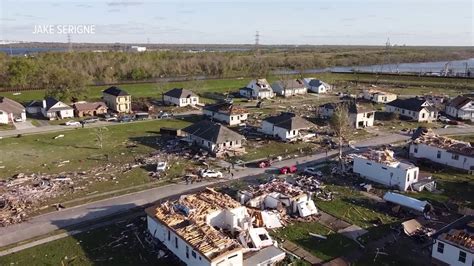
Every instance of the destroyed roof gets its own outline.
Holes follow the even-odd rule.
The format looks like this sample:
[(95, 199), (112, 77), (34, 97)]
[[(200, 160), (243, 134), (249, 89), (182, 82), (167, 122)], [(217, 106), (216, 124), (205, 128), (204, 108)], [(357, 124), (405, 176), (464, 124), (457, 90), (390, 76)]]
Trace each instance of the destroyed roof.
[(266, 183), (260, 185), (250, 186), (248, 191), (255, 197), (262, 195), (274, 193), (278, 193), (292, 198), (294, 197), (298, 197), (306, 193), (299, 187), (291, 184), (285, 181), (277, 180), (275, 179), (270, 182)]
[(127, 96), (129, 95), (125, 90), (118, 88), (120, 87), (112, 86), (102, 92), (108, 94), (115, 96)]
[(155, 218), (163, 224), (167, 226), (189, 244), (192, 248), (211, 260), (231, 250), (236, 250), (242, 248), (238, 242), (206, 223), (206, 216), (211, 213), (217, 211), (242, 207), (242, 205), (227, 195), (217, 192), (211, 188), (207, 188), (203, 191), (195, 194), (185, 195), (181, 196), (179, 200), (172, 202), (166, 202), (158, 206), (147, 209), (147, 215)]
[(473, 99), (474, 98), (465, 95), (460, 95), (456, 97), (448, 103), (448, 106), (453, 107), (457, 109), (459, 109), (470, 103)]
[(304, 88), (305, 86), (303, 81), (299, 79), (290, 79), (286, 80), (281, 80), (274, 83), (278, 85), (285, 89), (295, 89)]
[(211, 111), (225, 114), (229, 115), (240, 114), (244, 114), (248, 113), (248, 110), (243, 107), (237, 106), (233, 104), (229, 103), (216, 103), (218, 104), (207, 105), (203, 107), (203, 109)]
[(212, 122), (208, 120), (202, 120), (187, 127), (182, 130), (191, 135), (193, 135), (217, 144), (244, 139), (244, 137), (236, 132), (220, 124)]
[(391, 167), (403, 169), (410, 169), (416, 167), (416, 166), (410, 163), (401, 162), (394, 157), (394, 152), (390, 150), (386, 149), (384, 150), (369, 150), (360, 154), (356, 155), (356, 157), (364, 158), (372, 161), (386, 165)]
[(75, 103), (73, 104), (73, 108), (79, 111), (98, 110), (96, 109), (103, 108), (107, 108), (106, 104), (102, 102), (78, 102), (80, 103)]
[(311, 123), (304, 119), (295, 115), (296, 114), (290, 113), (283, 113), (277, 116), (272, 116), (265, 119), (264, 120), (274, 125), (275, 126), (289, 130), (299, 129), (303, 129), (308, 128), (312, 126)]
[(429, 110), (430, 111), (435, 111), (436, 109), (425, 99), (424, 99), (416, 97), (415, 98), (403, 99), (397, 99), (386, 104), (387, 105), (396, 107), (402, 109), (418, 112), (425, 108)]
[(367, 105), (363, 105), (356, 103), (356, 101), (352, 98), (350, 98), (350, 99), (338, 102), (332, 103), (327, 103), (319, 106), (326, 109), (332, 109), (332, 110), (336, 109), (339, 105), (346, 105), (349, 113), (355, 114), (362, 113), (373, 112), (374, 110), (373, 108)]
[(318, 79), (312, 78), (305, 78), (304, 80), (307, 82), (309, 86), (315, 87), (319, 87), (321, 85), (328, 86), (330, 85)]
[(421, 201), (417, 199), (400, 194), (391, 192), (387, 192), (383, 197), (384, 200), (402, 206), (421, 212), (426, 212), (430, 210), (431, 206), (427, 201)]
[(448, 137), (438, 135), (434, 133), (431, 129), (426, 129), (420, 128), (412, 135), (412, 144), (423, 144), (435, 147), (440, 148), (449, 152), (467, 156), (472, 157), (474, 156), (474, 147), (472, 147), (470, 143), (453, 139)]
[(471, 253), (474, 253), (474, 215), (467, 215), (457, 220), (441, 229), (433, 235), (433, 238), (437, 238), (439, 240), (444, 241), (460, 248), (466, 250)]
[(260, 90), (270, 90), (270, 85), (266, 79), (256, 79), (251, 81), (250, 81), (248, 85), (247, 86), (248, 89), (253, 89), (249, 87), (253, 87), (254, 83), (259, 89)]
[(387, 92), (388, 91), (383, 91), (376, 89), (367, 89), (364, 91), (370, 94), (374, 94), (387, 95), (396, 95), (395, 93)]
[(244, 265), (262, 265), (267, 262), (270, 261), (276, 257), (281, 257), (282, 260), (285, 256), (285, 252), (279, 248), (272, 245), (255, 252), (249, 252), (244, 255)]
[(23, 112), (25, 108), (24, 107), (24, 106), (17, 102), (5, 97), (0, 97), (0, 110), (5, 112), (10, 113), (18, 114)]
[(173, 88), (173, 89), (168, 91), (163, 95), (175, 98), (182, 98), (197, 97), (197, 95), (191, 91), (183, 88)]

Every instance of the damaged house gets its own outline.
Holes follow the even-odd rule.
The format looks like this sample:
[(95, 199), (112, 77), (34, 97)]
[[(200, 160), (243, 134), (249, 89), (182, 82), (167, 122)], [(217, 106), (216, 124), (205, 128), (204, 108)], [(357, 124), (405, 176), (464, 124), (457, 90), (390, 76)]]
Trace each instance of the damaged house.
[(470, 172), (474, 171), (474, 147), (472, 147), (470, 143), (453, 139), (435, 134), (433, 131), (419, 128), (412, 137), (412, 142), (410, 143), (409, 154), (410, 158), (430, 160), (435, 163)]
[(265, 228), (253, 227), (252, 220), (246, 208), (227, 195), (217, 192), (209, 187), (203, 191), (195, 194), (181, 196), (178, 200), (171, 202), (166, 202), (160, 205), (146, 209), (147, 217), (148, 231), (171, 251), (175, 255), (187, 265), (274, 265), (285, 258), (285, 253), (277, 247)]
[(434, 239), (431, 252), (433, 265), (474, 265), (474, 216), (469, 215), (461, 218), (448, 225), (436, 232), (433, 236)]
[(474, 121), (474, 95), (470, 94), (472, 95), (460, 95), (456, 97), (447, 104), (445, 110), (447, 115), (458, 119)]
[(419, 168), (412, 164), (402, 162), (394, 158), (394, 153), (390, 150), (382, 150), (378, 151), (373, 150), (360, 154), (354, 154), (353, 172), (374, 182), (390, 187), (396, 186), (400, 191), (405, 191), (418, 181), (419, 172)]
[(279, 211), (280, 213), (292, 215), (297, 215), (301, 217), (306, 217), (312, 215), (318, 214), (318, 211), (313, 200), (310, 192), (305, 192), (299, 187), (286, 182), (286, 181), (273, 180), (272, 182), (250, 187), (249, 190), (239, 191), (237, 196), (240, 203), (252, 208), (262, 210), (261, 215), (261, 219), (267, 228), (275, 228), (283, 226), (272, 216), (276, 215), (270, 211), (274, 210)]
[(230, 129), (220, 124), (206, 120), (202, 120), (187, 127), (181, 130), (186, 134), (186, 140), (194, 144), (211, 152), (215, 155), (219, 157), (227, 153), (229, 155), (234, 155), (237, 153), (244, 153), (245, 151), (243, 144), (245, 137)]
[(318, 111), (318, 116), (325, 118), (331, 118), (338, 105), (346, 104), (348, 110), (350, 123), (353, 127), (357, 129), (361, 128), (370, 127), (374, 125), (375, 110), (367, 105), (362, 105), (357, 103), (353, 100), (346, 100), (348, 101), (343, 101), (335, 103), (327, 103), (319, 106)]
[(199, 97), (193, 92), (189, 90), (181, 88), (174, 88), (174, 89), (167, 91), (163, 96), (163, 101), (165, 104), (179, 106), (177, 107), (194, 106), (199, 104)]
[(251, 81), (250, 81), (248, 85), (246, 87), (242, 88), (239, 90), (239, 94), (243, 97), (250, 99), (270, 99), (274, 97), (274, 93), (271, 86), (270, 85), (266, 79), (256, 79)]
[(376, 103), (386, 103), (391, 102), (397, 99), (397, 95), (393, 93), (378, 90), (370, 89), (365, 89), (362, 94), (362, 98), (370, 101)]
[(429, 122), (436, 121), (438, 114), (437, 110), (433, 104), (429, 101), (425, 99), (416, 97), (415, 98), (403, 99), (397, 99), (385, 104), (385, 111), (390, 113), (394, 113), (407, 118), (414, 121), (421, 122)]
[(302, 137), (300, 133), (301, 130), (309, 129), (312, 125), (310, 122), (292, 113), (282, 113), (281, 115), (268, 117), (262, 121), (260, 130), (262, 133), (276, 137), (284, 141), (290, 141), (298, 139)]
[(219, 104), (207, 105), (203, 107), (203, 114), (210, 118), (229, 125), (231, 126), (236, 125), (243, 123), (247, 120), (249, 112), (245, 108), (228, 103), (217, 103)]
[(25, 107), (21, 104), (8, 98), (1, 96), (0, 97), (0, 124), (7, 124), (15, 122), (22, 122), (26, 121), (26, 114)]
[(298, 95), (306, 94), (308, 89), (303, 81), (304, 80), (296, 79), (290, 79), (286, 80), (281, 80), (273, 83), (272, 86), (273, 91), (278, 95), (285, 97), (288, 97)]
[(320, 80), (313, 78), (304, 78), (303, 81), (308, 90), (312, 92), (320, 94), (320, 93), (324, 93), (328, 92), (331, 88), (332, 87), (328, 84)]

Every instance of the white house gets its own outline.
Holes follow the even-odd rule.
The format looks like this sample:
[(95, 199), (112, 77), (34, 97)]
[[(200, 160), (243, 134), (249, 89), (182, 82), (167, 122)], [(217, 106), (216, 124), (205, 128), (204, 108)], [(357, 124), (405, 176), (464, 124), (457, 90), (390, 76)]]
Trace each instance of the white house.
[(284, 252), (282, 251), (269, 253), (265, 248), (276, 245), (264, 227), (253, 227), (252, 220), (246, 208), (225, 194), (220, 193), (207, 187), (204, 191), (194, 194), (180, 196), (178, 200), (171, 202), (166, 202), (157, 206), (146, 209), (148, 231), (184, 263), (188, 265), (218, 266), (231, 265), (249, 265), (246, 260), (253, 258), (253, 265), (272, 265), (284, 259)]
[(372, 127), (374, 124), (375, 111), (370, 106), (358, 104), (351, 100), (352, 101), (344, 101), (336, 103), (328, 103), (321, 105), (318, 109), (318, 115), (323, 118), (330, 118), (333, 114), (338, 105), (346, 104), (348, 110), (349, 116), (349, 121), (351, 126), (357, 129), (368, 127)]
[(332, 87), (328, 84), (320, 80), (313, 78), (304, 78), (303, 81), (307, 89), (312, 92), (317, 93), (324, 93), (328, 92), (331, 88)]
[(12, 100), (8, 98), (0, 96), (0, 124), (7, 124), (17, 122), (22, 122), (26, 120), (26, 114), (25, 107), (19, 103)]
[(365, 89), (362, 94), (362, 98), (371, 101), (375, 103), (386, 103), (391, 102), (397, 99), (397, 95), (393, 93), (378, 90), (370, 89)]
[(299, 137), (300, 130), (308, 129), (312, 126), (308, 121), (291, 113), (283, 113), (277, 116), (268, 117), (262, 121), (260, 130), (262, 133), (276, 137), (284, 141), (290, 141), (295, 139)]
[(194, 106), (199, 104), (199, 97), (195, 94), (192, 91), (181, 88), (175, 88), (171, 90), (164, 93), (163, 98), (164, 103), (174, 105), (179, 107), (190, 106)]
[(458, 119), (474, 121), (474, 98), (470, 95), (461, 95), (456, 97), (447, 104), (445, 110), (447, 115)]
[(278, 95), (285, 97), (288, 97), (298, 95), (306, 94), (308, 89), (307, 88), (302, 80), (298, 79), (290, 79), (288, 80), (283, 80), (277, 81), (272, 84), (272, 88), (274, 92)]
[(241, 96), (246, 98), (253, 99), (269, 99), (274, 97), (274, 94), (272, 88), (266, 79), (257, 79), (250, 81), (248, 85), (245, 87), (240, 89), (239, 92)]
[(236, 125), (243, 123), (247, 120), (248, 116), (248, 110), (242, 107), (238, 106), (228, 103), (217, 103), (219, 104), (207, 105), (203, 107), (203, 114), (211, 118), (216, 120), (227, 124), (231, 126)]
[(431, 252), (432, 258), (432, 263), (435, 265), (440, 265), (467, 266), (474, 265), (474, 216), (469, 215), (461, 218), (446, 226), (435, 233), (432, 237), (434, 239)]
[(402, 191), (406, 191), (414, 183), (418, 182), (419, 168), (411, 164), (399, 161), (393, 157), (393, 151), (388, 150), (376, 151), (372, 150), (362, 154), (354, 156), (353, 172), (372, 181), (376, 182), (389, 187), (396, 187)]
[(68, 105), (62, 102), (50, 97), (47, 97), (47, 98), (43, 100), (41, 110), (42, 115), (50, 120), (59, 119), (71, 118), (74, 117), (74, 109)]
[(244, 152), (243, 144), (245, 137), (230, 129), (220, 124), (212, 122), (208, 120), (203, 120), (187, 127), (182, 130), (185, 134), (188, 141), (200, 147), (210, 151), (217, 156), (225, 154), (231, 155), (236, 152)]
[(422, 132), (413, 136), (413, 140), (410, 145), (409, 152), (409, 157), (417, 159), (425, 159), (440, 164), (470, 172), (474, 170), (474, 147), (469, 143), (434, 134), (431, 130), (426, 132)]
[(398, 115), (409, 118), (412, 120), (420, 122), (431, 122), (437, 120), (437, 111), (433, 104), (425, 99), (419, 98), (411, 98), (407, 99), (397, 99), (391, 102), (385, 104), (385, 112), (400, 114)]

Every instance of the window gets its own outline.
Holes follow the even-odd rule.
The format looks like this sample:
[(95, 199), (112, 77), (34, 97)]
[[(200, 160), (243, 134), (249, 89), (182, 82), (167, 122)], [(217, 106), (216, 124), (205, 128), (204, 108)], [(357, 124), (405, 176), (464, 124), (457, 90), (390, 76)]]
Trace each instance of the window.
[(178, 248), (178, 240), (176, 236), (175, 239), (175, 248)]
[(425, 113), (422, 113), (422, 118), (425, 118)]
[(460, 251), (459, 254), (458, 262), (459, 261), (463, 263), (467, 262), (466, 261), (466, 252), (462, 251)]
[(437, 248), (437, 252), (442, 254), (443, 252), (444, 254), (444, 243), (438, 242)]
[(437, 157), (438, 159), (441, 158), (441, 151), (438, 151), (437, 153)]
[(170, 241), (170, 236), (171, 238), (170, 232), (168, 229), (168, 241)]
[(196, 256), (197, 256), (195, 251), (192, 251), (191, 253), (192, 257), (196, 258)]
[(236, 255), (233, 255), (227, 258), (229, 259), (229, 260), (233, 258), (238, 256), (238, 254), (234, 254)]
[(416, 146), (414, 146), (414, 153), (417, 153), (418, 151), (418, 147)]
[(386, 167), (382, 167), (383, 170), (387, 170), (387, 168)]
[(369, 165), (373, 165), (371, 163), (368, 162), (365, 164)]
[(459, 155), (457, 154), (452, 154), (452, 159), (455, 160), (459, 160)]
[(189, 248), (190, 247), (186, 246), (186, 258), (189, 258)]

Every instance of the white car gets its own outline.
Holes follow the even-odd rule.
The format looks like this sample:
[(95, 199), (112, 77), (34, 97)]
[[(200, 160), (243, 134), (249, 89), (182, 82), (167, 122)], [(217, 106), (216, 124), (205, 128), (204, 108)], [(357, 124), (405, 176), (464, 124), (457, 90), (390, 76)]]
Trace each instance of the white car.
[(158, 162), (156, 167), (156, 171), (158, 172), (161, 171), (165, 171), (167, 168), (167, 162)]
[(317, 176), (321, 177), (322, 176), (322, 172), (318, 170), (316, 169), (318, 168), (312, 167), (306, 167), (303, 172), (306, 174)]
[(201, 178), (202, 177), (221, 178), (223, 177), (223, 174), (221, 172), (213, 170), (208, 169), (204, 169), (200, 171)]
[(450, 121), (450, 119), (444, 116), (440, 116), (438, 119), (442, 122), (447, 123), (451, 122)]
[(23, 119), (20, 117), (18, 117), (13, 120), (16, 122), (23, 122)]
[(80, 126), (81, 124), (80, 122), (76, 121), (69, 121), (64, 124), (67, 126)]

